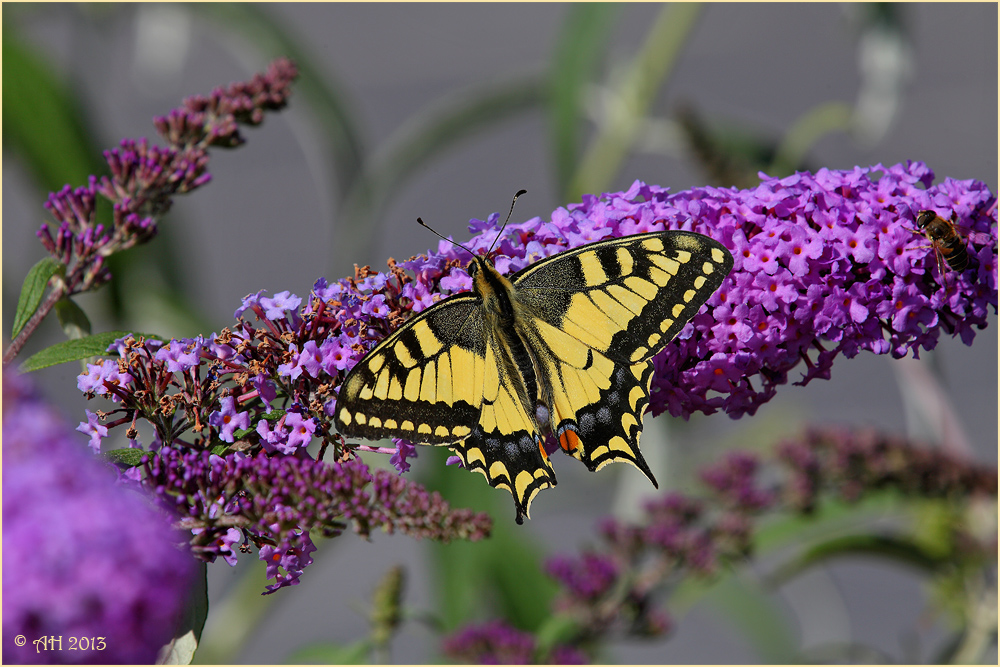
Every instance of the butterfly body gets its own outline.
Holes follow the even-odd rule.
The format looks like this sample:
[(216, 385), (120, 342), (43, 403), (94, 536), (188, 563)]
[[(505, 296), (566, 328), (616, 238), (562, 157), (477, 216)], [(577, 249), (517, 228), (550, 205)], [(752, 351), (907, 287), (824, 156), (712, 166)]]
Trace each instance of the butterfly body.
[(397, 436), (417, 443), (450, 445), (467, 468), (483, 473), (491, 485), (511, 491), (520, 524), (537, 492), (557, 482), (544, 442), (550, 432), (563, 450), (595, 470), (614, 461), (629, 461), (656, 483), (637, 446), (653, 373), (652, 357), (670, 341), (716, 289), (732, 268), (732, 258), (721, 244), (693, 232), (667, 231), (604, 240), (548, 257), (506, 278), (484, 257), (475, 256), (468, 268), (474, 291), (449, 297), (422, 311), (372, 349), (349, 373), (340, 389), (335, 417), (338, 430), (345, 435), (377, 439)]

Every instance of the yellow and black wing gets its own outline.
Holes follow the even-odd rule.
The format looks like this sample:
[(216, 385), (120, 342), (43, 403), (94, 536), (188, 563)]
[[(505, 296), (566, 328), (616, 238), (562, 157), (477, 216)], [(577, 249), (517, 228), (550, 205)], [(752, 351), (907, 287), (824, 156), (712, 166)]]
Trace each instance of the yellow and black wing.
[(556, 483), (534, 415), (534, 399), (529, 399), (516, 361), (502, 334), (484, 325), (481, 296), (471, 293), (450, 297), (421, 312), (376, 346), (350, 371), (339, 391), (335, 415), (336, 428), (344, 435), (375, 440), (397, 436), (421, 444), (450, 444), (468, 469), (483, 473), (492, 486), (509, 490), (516, 500), (518, 521), (527, 513), (532, 498), (540, 490)]
[(424, 310), (378, 344), (349, 373), (339, 389), (335, 418), (336, 427), (342, 434), (375, 440), (396, 437), (429, 444), (444, 444), (467, 438), (480, 417), (486, 372), (486, 347), (483, 335), (479, 298), (472, 294), (462, 294), (440, 302)]
[(558, 254), (523, 269), (508, 281), (485, 258), (475, 257), (470, 268), (475, 292), (451, 297), (418, 314), (374, 348), (349, 373), (340, 389), (335, 416), (336, 428), (345, 435), (376, 439), (396, 437), (419, 443), (450, 445), (468, 469), (483, 473), (491, 485), (512, 492), (520, 524), (538, 490), (556, 485), (555, 475), (543, 445), (545, 431), (553, 432), (563, 449), (594, 470), (619, 459), (634, 464), (656, 483), (638, 448), (653, 370), (652, 359), (681, 329), (722, 282), (732, 267), (732, 257), (720, 243), (691, 232), (669, 231), (605, 240)]
[(637, 448), (654, 368), (651, 360), (685, 325), (719, 286), (732, 268), (732, 256), (721, 244), (704, 236), (684, 231), (666, 231), (606, 240), (555, 255), (523, 269), (511, 278), (519, 305), (518, 334), (533, 351), (543, 402), (549, 407), (549, 427), (564, 450), (594, 470), (614, 461), (627, 461), (643, 471), (655, 485), (655, 479)]
[(521, 523), (528, 514), (531, 501), (540, 490), (556, 485), (556, 477), (544, 445), (544, 436), (537, 422), (535, 410), (536, 400), (525, 381), (525, 369), (518, 361), (519, 354), (511, 347), (518, 344), (502, 332), (487, 326), (484, 330), (486, 345), (487, 369), (495, 369), (493, 373), (487, 370), (480, 417), (470, 436), (462, 442), (453, 443), (452, 449), (460, 458), (466, 468), (483, 474), (491, 486), (506, 489), (513, 495), (516, 507), (516, 522)]

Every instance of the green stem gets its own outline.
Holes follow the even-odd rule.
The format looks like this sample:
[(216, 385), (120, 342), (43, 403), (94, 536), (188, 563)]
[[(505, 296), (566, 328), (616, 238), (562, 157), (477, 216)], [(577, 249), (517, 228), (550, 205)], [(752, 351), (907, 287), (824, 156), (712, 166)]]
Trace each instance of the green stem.
[(786, 133), (776, 152), (774, 159), (768, 171), (772, 175), (786, 175), (801, 167), (806, 154), (824, 135), (837, 131), (850, 131), (852, 124), (853, 110), (851, 106), (843, 102), (829, 102), (815, 107), (801, 116)]
[(979, 664), (985, 659), (986, 651), (996, 642), (998, 617), (997, 600), (997, 592), (995, 586), (977, 586), (968, 594), (970, 608), (965, 632), (950, 662), (954, 664)]
[(578, 198), (585, 192), (601, 192), (608, 188), (634, 144), (643, 120), (647, 116), (658, 91), (672, 70), (682, 46), (686, 43), (694, 24), (703, 9), (699, 3), (679, 3), (665, 5), (649, 32), (645, 42), (626, 71), (614, 95), (615, 107), (583, 158), (570, 184), (570, 199)]

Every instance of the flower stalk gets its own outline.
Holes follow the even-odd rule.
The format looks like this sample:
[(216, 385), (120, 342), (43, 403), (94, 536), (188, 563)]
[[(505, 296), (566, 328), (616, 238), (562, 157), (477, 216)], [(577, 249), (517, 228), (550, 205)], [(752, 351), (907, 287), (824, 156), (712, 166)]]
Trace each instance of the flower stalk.
[[(240, 132), (239, 125), (259, 125), (264, 120), (264, 112), (284, 108), (291, 93), (291, 84), (297, 75), (296, 65), (287, 59), (278, 59), (271, 64), (265, 73), (255, 75), (251, 80), (217, 88), (208, 97), (194, 96), (186, 99), (181, 107), (153, 120), (157, 130), (168, 143), (166, 147), (151, 146), (146, 139), (122, 141), (118, 147), (104, 152), (110, 176), (91, 176), (86, 186), (74, 188), (68, 185), (48, 197), (45, 206), (58, 226), (45, 222), (36, 234), (51, 258), (63, 269), (50, 280), (50, 293), (37, 304), (35, 310), (4, 352), (3, 365), (7, 366), (17, 355), (42, 321), (59, 301), (99, 287), (112, 279), (105, 260), (111, 255), (148, 241), (156, 235), (158, 219), (170, 209), (173, 196), (190, 192), (212, 180), (207, 168), (210, 147), (234, 148), (245, 142)], [(110, 202), (113, 212), (110, 224), (98, 223), (98, 196)]]

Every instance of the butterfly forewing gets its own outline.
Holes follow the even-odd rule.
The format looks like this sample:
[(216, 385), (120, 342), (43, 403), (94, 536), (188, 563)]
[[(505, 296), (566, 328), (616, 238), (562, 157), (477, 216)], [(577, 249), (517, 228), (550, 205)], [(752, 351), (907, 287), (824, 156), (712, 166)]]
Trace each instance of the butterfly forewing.
[(438, 303), (420, 313), (370, 351), (351, 371), (340, 388), (336, 410), (336, 426), (341, 433), (375, 440), (396, 437), (429, 444), (451, 443), (469, 436), (480, 417), (487, 370), (485, 361), (486, 341), (483, 330), (479, 298), (471, 294), (463, 294)]
[(706, 237), (694, 233), (674, 231), (646, 234), (607, 240), (555, 255), (523, 269), (512, 277), (520, 301), (535, 315), (613, 359), (629, 364), (648, 359), (663, 348), (697, 312), (710, 295), (717, 289), (732, 267), (732, 257), (722, 245)]

